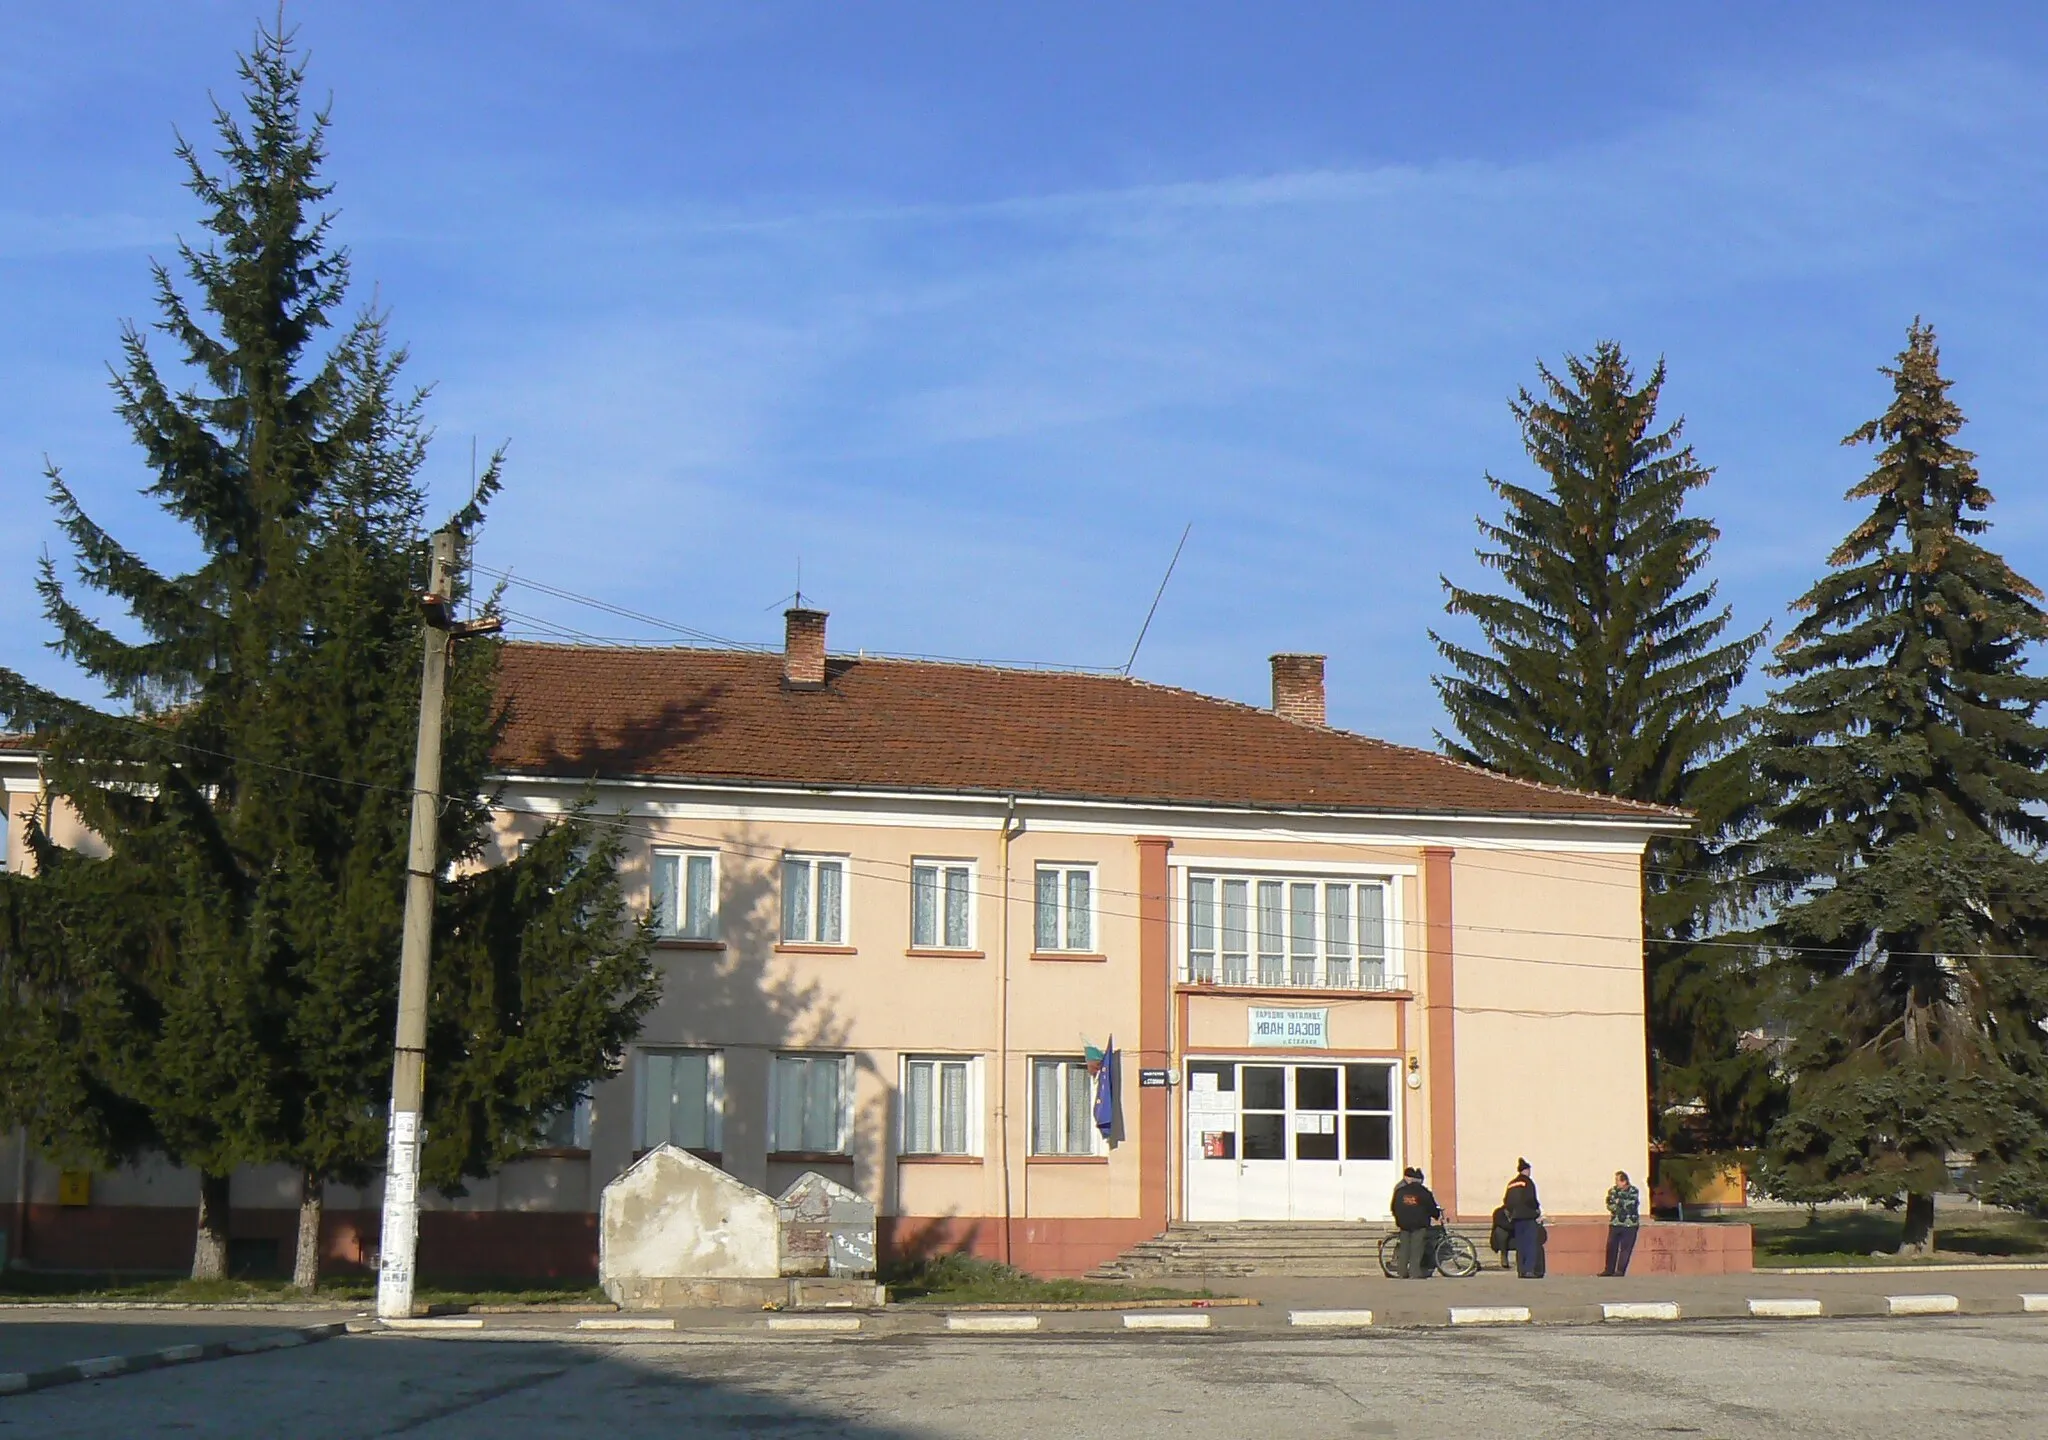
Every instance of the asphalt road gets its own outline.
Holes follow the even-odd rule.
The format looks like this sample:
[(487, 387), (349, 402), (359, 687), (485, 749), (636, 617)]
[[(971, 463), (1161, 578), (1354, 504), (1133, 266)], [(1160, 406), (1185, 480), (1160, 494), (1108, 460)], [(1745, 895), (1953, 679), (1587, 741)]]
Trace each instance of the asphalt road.
[(1325, 1338), (1300, 1334), (768, 1340), (635, 1344), (352, 1337), (294, 1350), (100, 1381), (0, 1400), (0, 1437), (371, 1437), (828, 1436), (864, 1440), (958, 1437), (1146, 1440), (1150, 1437), (1394, 1437), (1698, 1435), (1712, 1437), (2006, 1437), (2048, 1434), (2048, 1324), (2019, 1317), (1925, 1321), (1729, 1322), (1622, 1331), (1575, 1328), (1387, 1333)]

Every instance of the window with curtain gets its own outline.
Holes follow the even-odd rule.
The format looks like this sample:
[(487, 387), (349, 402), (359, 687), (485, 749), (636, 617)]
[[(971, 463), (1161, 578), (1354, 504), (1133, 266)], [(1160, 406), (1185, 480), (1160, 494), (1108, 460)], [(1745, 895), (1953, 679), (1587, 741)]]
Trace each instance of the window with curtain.
[(976, 1061), (970, 1057), (907, 1058), (904, 1068), (902, 1152), (906, 1155), (936, 1155), (967, 1156), (977, 1154), (978, 1137), (974, 1111)]
[(917, 948), (971, 949), (975, 867), (964, 861), (915, 860), (912, 866), (912, 947)]
[(1036, 868), (1034, 949), (1039, 952), (1068, 952), (1091, 953), (1095, 950), (1095, 872), (1093, 866), (1041, 865)]
[(1190, 983), (1258, 986), (1276, 988), (1394, 989), (1403, 981), (1391, 960), (1388, 936), (1388, 881), (1192, 874), (1187, 877), (1183, 978)]
[(723, 1067), (721, 1054), (712, 1051), (644, 1050), (638, 1054), (637, 1109), (639, 1117), (638, 1149), (645, 1150), (666, 1143), (685, 1149), (713, 1151), (720, 1149)]
[(843, 1154), (848, 1150), (851, 1086), (851, 1056), (779, 1054), (774, 1059), (770, 1147), (773, 1152)]
[(667, 938), (705, 940), (718, 939), (717, 868), (715, 852), (656, 850), (653, 857), (653, 905), (658, 933)]
[(1032, 1121), (1031, 1154), (1049, 1156), (1093, 1156), (1101, 1153), (1101, 1138), (1093, 1117), (1095, 1079), (1089, 1074), (1085, 1060), (1075, 1057), (1032, 1059)]
[(543, 1123), (538, 1141), (538, 1148), (557, 1150), (589, 1150), (592, 1107), (589, 1095), (583, 1092), (570, 1104), (552, 1113)]
[(781, 937), (784, 942), (842, 946), (846, 932), (844, 921), (846, 858), (784, 855), (781, 866), (782, 914)]

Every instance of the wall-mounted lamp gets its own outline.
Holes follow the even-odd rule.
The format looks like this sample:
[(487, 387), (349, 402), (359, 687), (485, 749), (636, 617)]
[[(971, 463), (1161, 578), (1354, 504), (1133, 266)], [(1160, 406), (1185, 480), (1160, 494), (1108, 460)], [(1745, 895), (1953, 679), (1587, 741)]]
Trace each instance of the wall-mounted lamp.
[(1419, 1090), (1422, 1084), (1421, 1067), (1419, 1057), (1411, 1055), (1407, 1061), (1406, 1085), (1411, 1089)]

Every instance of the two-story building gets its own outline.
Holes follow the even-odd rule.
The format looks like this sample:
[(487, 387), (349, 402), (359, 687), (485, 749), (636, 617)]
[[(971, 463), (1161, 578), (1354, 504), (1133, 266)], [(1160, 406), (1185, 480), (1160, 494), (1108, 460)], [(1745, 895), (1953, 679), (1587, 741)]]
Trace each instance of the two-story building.
[[(626, 839), (631, 888), (658, 916), (664, 992), (618, 1077), (600, 1085), (547, 1149), (423, 1217), (422, 1265), (436, 1268), (435, 1245), (473, 1270), (594, 1268), (591, 1220), (601, 1187), (646, 1148), (670, 1141), (769, 1191), (816, 1169), (873, 1197), (896, 1249), (966, 1247), (1044, 1273), (1079, 1273), (1178, 1221), (1380, 1220), (1403, 1165), (1421, 1165), (1448, 1209), (1483, 1220), (1521, 1155), (1531, 1159), (1553, 1216), (1597, 1218), (1613, 1171), (1648, 1171), (1641, 878), (1645, 842), (1686, 825), (1681, 813), (1519, 781), (1326, 726), (1322, 656), (1274, 656), (1272, 708), (1262, 709), (1119, 676), (827, 655), (823, 613), (791, 610), (783, 653), (512, 644), (504, 650), (503, 849), (578, 804)], [(238, 1179), (237, 1226), (289, 1236), (289, 1176)], [(331, 1195), (332, 1253), (349, 1260), (374, 1243), (377, 1194)], [(67, 1223), (43, 1181), (21, 1215), (30, 1234)], [(1090, 1047), (1120, 1060), (1103, 1135)], [(105, 1207), (136, 1209), (145, 1178), (101, 1177)], [(16, 810), (32, 801), (32, 756), (16, 751), (7, 791)], [(182, 1188), (156, 1174), (151, 1196), (183, 1203)]]

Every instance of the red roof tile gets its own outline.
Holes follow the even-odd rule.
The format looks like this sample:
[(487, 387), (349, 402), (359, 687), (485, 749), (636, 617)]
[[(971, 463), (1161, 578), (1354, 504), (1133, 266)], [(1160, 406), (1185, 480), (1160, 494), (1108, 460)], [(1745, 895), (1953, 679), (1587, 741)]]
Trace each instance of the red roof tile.
[(670, 777), (732, 782), (1285, 808), (1669, 820), (1683, 812), (1513, 780), (1420, 750), (1280, 718), (1267, 710), (1117, 676), (1009, 669), (961, 664), (833, 657), (823, 690), (787, 690), (780, 654), (683, 648), (604, 648), (519, 643), (505, 646), (499, 682), (511, 715), (498, 757), (507, 772), (574, 778)]

